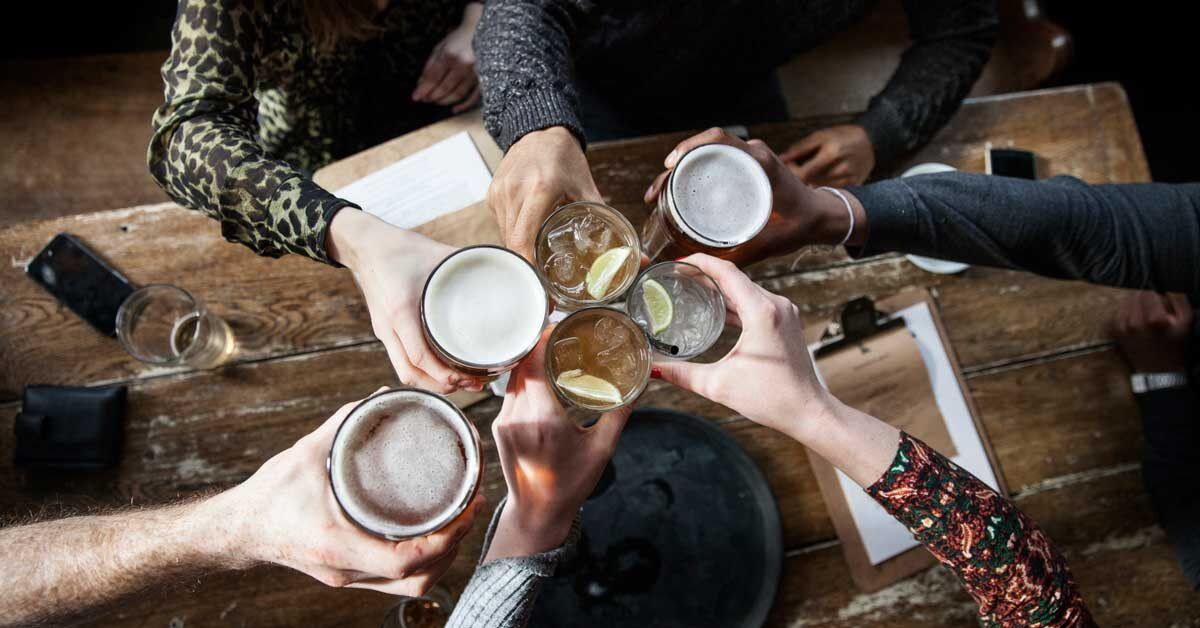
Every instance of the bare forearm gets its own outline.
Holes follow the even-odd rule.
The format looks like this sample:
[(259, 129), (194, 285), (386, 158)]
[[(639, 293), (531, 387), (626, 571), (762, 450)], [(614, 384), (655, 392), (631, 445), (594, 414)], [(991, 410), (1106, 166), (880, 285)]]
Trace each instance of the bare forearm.
[(899, 431), (876, 418), (849, 407), (830, 395), (824, 400), (810, 400), (796, 407), (804, 408), (801, 416), (794, 419), (793, 428), (788, 430), (788, 435), (799, 441), (833, 465), (841, 470), (862, 487), (868, 487), (881, 476), (895, 456), (899, 441)]
[(226, 543), (232, 536), (226, 528), (234, 523), (220, 514), (221, 502), (218, 497), (181, 504), (110, 515), (77, 517), (0, 529), (0, 555), (5, 566), (0, 572), (0, 590), (5, 591), (0, 607), (0, 626), (49, 624), (92, 615), (135, 593), (186, 575), (241, 565)]

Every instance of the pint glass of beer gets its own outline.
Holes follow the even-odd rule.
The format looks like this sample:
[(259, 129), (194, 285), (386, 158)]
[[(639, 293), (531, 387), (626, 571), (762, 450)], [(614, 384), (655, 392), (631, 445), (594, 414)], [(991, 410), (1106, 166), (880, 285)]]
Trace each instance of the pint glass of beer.
[(763, 168), (748, 153), (722, 143), (699, 146), (685, 154), (668, 177), (660, 192), (657, 206), (644, 224), (641, 238), (643, 251), (651, 260), (676, 259), (694, 253), (704, 253), (726, 259), (733, 258), (744, 244), (756, 236), (768, 222), (773, 202), (771, 184)]
[(348, 519), (367, 532), (391, 540), (403, 540), (431, 534), (449, 523), (466, 509), (478, 489), (482, 475), (482, 459), (478, 434), (473, 424), (446, 397), (422, 390), (405, 388), (385, 391), (363, 401), (346, 416), (335, 435), (327, 462), (331, 488), (335, 499)]
[(423, 330), (430, 345), (443, 361), (468, 374), (487, 378), (510, 370), (536, 346), (549, 314), (549, 297), (533, 265), (509, 249), (488, 245), (465, 247), (447, 257), (430, 273), (423, 291), (420, 312)]

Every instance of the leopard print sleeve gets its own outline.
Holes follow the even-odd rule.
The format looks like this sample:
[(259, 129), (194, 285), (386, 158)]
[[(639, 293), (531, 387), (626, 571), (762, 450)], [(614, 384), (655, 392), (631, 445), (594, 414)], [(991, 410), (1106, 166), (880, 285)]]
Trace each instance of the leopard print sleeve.
[(313, 182), (308, 174), (280, 160), (268, 158), (256, 140), (255, 60), (259, 57), (269, 20), (259, 4), (242, 0), (181, 0), (172, 34), (172, 50), (161, 71), (165, 85), (165, 103), (155, 112), (148, 161), (152, 176), (174, 201), (219, 220), (224, 238), (246, 245), (260, 255), (275, 257), (291, 252), (333, 265), (325, 250), (325, 230), (335, 211), (352, 204), (333, 195)]
[(867, 492), (891, 514), (907, 526), (914, 535), (938, 560), (952, 569), (978, 604), (981, 621), (986, 626), (1078, 627), (1095, 625), (1064, 559), (1033, 521), (1005, 498), (966, 471), (909, 434), (901, 433), (900, 445), (892, 464)]

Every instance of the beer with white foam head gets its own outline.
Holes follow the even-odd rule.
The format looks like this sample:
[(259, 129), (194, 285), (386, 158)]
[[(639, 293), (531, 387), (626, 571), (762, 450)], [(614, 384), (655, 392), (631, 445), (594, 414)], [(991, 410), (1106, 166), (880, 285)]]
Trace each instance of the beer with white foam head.
[(445, 397), (418, 389), (395, 389), (372, 396), (355, 407), (341, 424), (334, 438), (327, 463), (333, 495), (348, 519), (370, 533), (392, 540), (402, 540), (430, 534), (446, 525), (465, 510), (477, 491), (483, 473), (478, 433), (471, 422)]
[(692, 149), (681, 158), (661, 189), (657, 206), (645, 223), (642, 233), (642, 250), (651, 260), (675, 259), (694, 253), (704, 253), (723, 258), (731, 258), (763, 229), (770, 217), (773, 203), (771, 184), (763, 168), (747, 153), (737, 148), (722, 144), (709, 144)]

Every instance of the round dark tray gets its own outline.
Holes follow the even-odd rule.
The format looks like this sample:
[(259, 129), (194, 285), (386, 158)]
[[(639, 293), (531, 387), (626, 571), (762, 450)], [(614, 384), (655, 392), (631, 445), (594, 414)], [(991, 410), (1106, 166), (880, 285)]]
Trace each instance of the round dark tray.
[(760, 469), (730, 436), (706, 419), (670, 410), (645, 408), (635, 411), (622, 435), (611, 465), (582, 512), (583, 535), (577, 556), (560, 566), (557, 575), (545, 583), (534, 608), (531, 627), (562, 627), (646, 628), (761, 627), (769, 612), (778, 586), (782, 560), (782, 535), (777, 505)]

